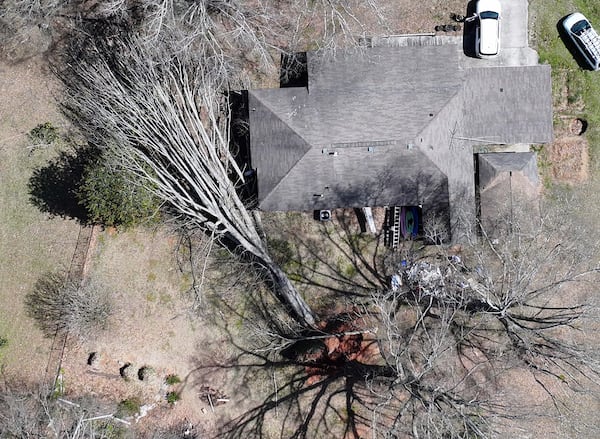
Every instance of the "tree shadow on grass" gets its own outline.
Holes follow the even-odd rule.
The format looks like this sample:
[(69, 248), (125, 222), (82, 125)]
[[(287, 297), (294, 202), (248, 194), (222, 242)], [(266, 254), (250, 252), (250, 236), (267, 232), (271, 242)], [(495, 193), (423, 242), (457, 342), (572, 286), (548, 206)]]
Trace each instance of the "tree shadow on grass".
[[(327, 223), (311, 221), (309, 225), (296, 223), (288, 218), (273, 217), (268, 220), (269, 228), (276, 231), (273, 238), (269, 239), (269, 248), (274, 258), (285, 270), (295, 283), (309, 289), (319, 292), (320, 297), (327, 293), (335, 298), (369, 297), (372, 291), (389, 289), (389, 277), (402, 258), (412, 257), (416, 258), (417, 249), (423, 244), (419, 241), (407, 242), (402, 252), (395, 252), (384, 246), (384, 230), (377, 235), (360, 232), (353, 209), (339, 209), (333, 212), (333, 221)], [(301, 232), (307, 228), (311, 228), (308, 233)]]
[[(221, 412), (220, 428), (215, 437), (233, 439), (269, 437), (278, 430), (280, 437), (304, 439), (318, 437), (336, 437), (350, 439), (365, 437), (386, 437), (385, 432), (397, 432), (402, 437), (412, 431), (428, 431), (431, 437), (467, 437), (466, 433), (475, 429), (486, 429), (486, 414), (502, 415), (504, 407), (491, 405), (481, 394), (482, 389), (476, 386), (464, 390), (462, 385), (452, 381), (439, 385), (445, 376), (432, 369), (422, 376), (401, 373), (382, 356), (355, 356), (348, 348), (336, 357), (337, 346), (349, 340), (339, 329), (325, 328), (320, 332), (293, 331), (278, 325), (272, 305), (259, 300), (252, 302), (252, 312), (244, 311), (244, 316), (235, 316), (244, 320), (243, 327), (227, 324), (224, 317), (236, 312), (229, 307), (215, 314), (223, 317), (219, 325), (224, 334), (223, 339), (214, 342), (216, 349), (225, 344), (234, 350), (219, 359), (207, 345), (191, 359), (196, 368), (185, 381), (189, 386), (201, 389), (208, 383), (215, 383), (215, 377), (222, 374), (223, 383), (229, 382), (231, 402), (238, 411)], [(441, 431), (456, 433), (452, 436), (435, 435)], [(379, 347), (379, 341), (373, 337), (368, 343)], [(468, 371), (465, 375), (459, 383), (468, 380)], [(339, 317), (353, 319), (350, 314)], [(429, 425), (435, 425), (435, 429), (427, 430)]]
[(369, 421), (363, 406), (367, 407), (375, 399), (365, 382), (384, 375), (391, 377), (394, 372), (386, 365), (365, 365), (356, 360), (318, 361), (314, 359), (314, 350), (319, 351), (318, 343), (310, 343), (305, 340), (290, 344), (285, 356), (278, 350), (246, 348), (235, 334), (238, 329), (226, 327), (227, 345), (235, 348), (235, 354), (226, 359), (217, 360), (205, 350), (191, 361), (198, 365), (186, 382), (200, 391), (205, 387), (207, 377), (213, 377), (221, 372), (230, 377), (237, 375), (236, 394), (230, 396), (235, 400), (255, 399), (257, 388), (264, 388), (265, 383), (272, 383), (271, 388), (257, 397), (256, 404), (230, 418), (225, 418), (216, 437), (232, 439), (258, 438), (268, 436), (270, 431), (280, 430), (283, 437), (297, 438), (332, 437), (361, 438)]
[(51, 215), (75, 219), (84, 224), (88, 223), (89, 215), (86, 209), (79, 200), (78, 191), (82, 183), (86, 168), (99, 157), (99, 151), (91, 147), (82, 147), (67, 151), (63, 151), (54, 159), (45, 165), (34, 170), (28, 184), (30, 202), (41, 211)]

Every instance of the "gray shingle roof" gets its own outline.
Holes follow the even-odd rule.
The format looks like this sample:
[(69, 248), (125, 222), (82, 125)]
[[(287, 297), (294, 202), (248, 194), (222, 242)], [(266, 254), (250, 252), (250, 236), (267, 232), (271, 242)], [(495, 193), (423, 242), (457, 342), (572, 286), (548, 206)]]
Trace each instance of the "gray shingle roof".
[(539, 65), (538, 66), (487, 68), (468, 69), (464, 88), (465, 112), (464, 136), (496, 143), (544, 143), (552, 141), (552, 96), (550, 74), (550, 65)]
[(524, 152), (522, 153), (496, 153), (478, 154), (478, 160), (479, 170), (478, 183), (481, 191), (486, 190), (489, 186), (493, 185), (497, 177), (505, 173), (518, 172), (522, 174), (529, 182), (530, 186), (537, 187), (540, 183), (536, 159), (536, 155), (532, 152)]
[(503, 142), (548, 142), (552, 135), (551, 97), (549, 68), (545, 66), (464, 69), (458, 60), (462, 54), (458, 45), (379, 47), (329, 58), (313, 53), (308, 54), (309, 83), (307, 88), (249, 90), (251, 163), (257, 171), (259, 207), (268, 210), (308, 210), (324, 208), (388, 205), (444, 204), (450, 202), (472, 207), (474, 174), (472, 148), (476, 143)]
[(261, 207), (267, 210), (300, 210), (323, 209), (335, 207), (352, 207), (394, 205), (447, 205), (446, 178), (428, 158), (417, 149), (400, 149), (397, 145), (359, 146), (330, 149), (324, 152), (318, 149), (311, 149), (295, 167), (280, 181), (279, 185), (262, 200)]
[(479, 190), (480, 216), (482, 225), (490, 236), (497, 236), (510, 227), (518, 227), (522, 232), (537, 224), (536, 218), (539, 218), (539, 198), (540, 184), (535, 153), (491, 153), (478, 155), (479, 179), (478, 178)]

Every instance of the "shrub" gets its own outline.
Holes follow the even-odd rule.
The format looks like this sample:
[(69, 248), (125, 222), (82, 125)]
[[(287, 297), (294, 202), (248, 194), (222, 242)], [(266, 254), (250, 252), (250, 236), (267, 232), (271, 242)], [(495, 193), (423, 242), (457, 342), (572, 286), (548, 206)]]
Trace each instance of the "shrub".
[(169, 404), (173, 404), (180, 400), (181, 398), (180, 394), (174, 391), (172, 391), (167, 394), (167, 401)]
[(157, 197), (146, 187), (138, 184), (132, 184), (126, 172), (110, 162), (106, 157), (100, 157), (99, 159), (89, 164), (85, 170), (82, 183), (78, 191), (78, 198), (87, 211), (90, 221), (107, 226), (113, 226), (132, 227), (152, 218), (156, 221), (160, 203)]
[(135, 378), (136, 376), (135, 368), (132, 364), (128, 362), (119, 368), (119, 372), (121, 377), (126, 381), (129, 381)]
[(138, 370), (137, 375), (139, 380), (142, 381), (147, 381), (152, 377), (154, 376), (156, 372), (155, 372), (154, 368), (147, 366), (143, 366)]
[(171, 374), (166, 377), (165, 381), (167, 385), (174, 385), (182, 382), (179, 376), (174, 374)]
[(59, 140), (60, 135), (58, 129), (49, 122), (45, 122), (47, 123), (40, 124), (33, 128), (28, 134), (29, 140), (33, 146), (49, 145)]
[(48, 336), (52, 336), (58, 331), (67, 331), (72, 335), (85, 339), (91, 336), (95, 331), (105, 328), (107, 320), (111, 312), (111, 305), (107, 293), (93, 284), (82, 287), (76, 282), (66, 281), (64, 276), (56, 273), (49, 273), (39, 278), (32, 291), (26, 295), (25, 303), (29, 316), (33, 318), (40, 329)]
[(131, 397), (124, 400), (119, 403), (117, 409), (117, 413), (116, 413), (118, 417), (124, 417), (133, 416), (140, 411), (141, 403), (140, 399), (137, 397)]

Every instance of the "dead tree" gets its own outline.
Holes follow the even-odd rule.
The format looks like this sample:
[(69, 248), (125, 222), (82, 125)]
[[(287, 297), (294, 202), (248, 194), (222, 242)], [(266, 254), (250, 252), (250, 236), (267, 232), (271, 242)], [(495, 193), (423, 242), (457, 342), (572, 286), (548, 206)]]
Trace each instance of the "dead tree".
[(223, 90), (227, 89), (229, 73), (223, 56), (207, 43), (199, 42), (174, 54), (169, 49), (179, 41), (166, 39), (152, 45), (134, 35), (93, 42), (86, 49), (89, 54), (75, 53), (67, 69), (59, 73), (67, 90), (66, 112), (80, 128), (89, 142), (106, 148), (120, 158), (123, 166), (139, 179), (135, 184), (144, 184), (169, 206), (182, 222), (205, 230), (216, 239), (232, 243), (242, 252), (251, 256), (268, 276), (276, 292), (297, 319), (310, 327), (316, 322), (313, 313), (282, 270), (271, 258), (257, 230), (257, 224), (236, 192), (236, 185), (243, 181), (243, 173), (229, 152), (229, 105)]
[[(529, 375), (547, 393), (561, 414), (564, 406), (553, 382), (577, 392), (596, 386), (600, 363), (589, 338), (596, 325), (597, 316), (592, 312), (598, 307), (591, 294), (599, 269), (593, 256), (596, 246), (585, 241), (590, 235), (564, 216), (565, 203), (546, 210), (540, 221), (525, 225), (513, 220), (510, 225), (495, 229), (495, 238), (489, 238), (486, 229), (479, 235), (471, 235), (458, 254), (441, 246), (406, 267), (398, 267), (399, 286), (392, 291), (374, 293), (372, 313), (380, 321), (378, 338), (382, 356), (398, 377), (388, 392), (373, 385), (373, 394), (387, 396), (374, 412), (382, 419), (379, 431), (392, 424), (405, 434), (417, 437), (460, 437), (463, 432), (472, 437), (485, 437), (494, 426), (489, 420), (500, 417), (523, 417), (506, 410), (506, 402), (497, 396), (497, 381), (510, 369)], [(526, 413), (532, 407), (524, 407), (519, 414)], [(390, 407), (397, 418), (390, 418)], [(444, 431), (436, 429), (445, 424)]]

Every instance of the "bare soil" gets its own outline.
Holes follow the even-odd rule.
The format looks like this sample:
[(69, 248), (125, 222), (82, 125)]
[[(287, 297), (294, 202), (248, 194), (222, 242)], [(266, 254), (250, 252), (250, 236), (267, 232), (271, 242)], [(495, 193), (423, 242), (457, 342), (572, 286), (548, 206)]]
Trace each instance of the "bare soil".
[(583, 136), (566, 135), (559, 138), (546, 147), (548, 150), (548, 158), (550, 162), (552, 176), (555, 181), (574, 185), (586, 182), (590, 177), (589, 145), (587, 139)]
[[(399, 0), (390, 0), (383, 3), (382, 7), (388, 23), (390, 34), (424, 33), (435, 32), (435, 26), (447, 24), (456, 24), (451, 18), (451, 14), (467, 15), (467, 2), (463, 0), (427, 0), (421, 1)], [(460, 31), (455, 33), (448, 33), (448, 35), (453, 35), (460, 34)]]
[(554, 135), (555, 139), (550, 145), (544, 145), (541, 159), (548, 165), (546, 169), (541, 169), (551, 181), (563, 184), (574, 185), (582, 184), (590, 179), (590, 161), (588, 140), (585, 134), (586, 122), (577, 116), (583, 113), (583, 101), (578, 97), (574, 95), (574, 91), (570, 89), (568, 79), (568, 72), (563, 70), (556, 73), (556, 82), (555, 86), (558, 90), (554, 97), (555, 129)]
[[(107, 330), (83, 342), (71, 339), (63, 361), (64, 378), (66, 383), (66, 397), (75, 397), (87, 394), (108, 397), (116, 401), (137, 397), (150, 408), (147, 417), (138, 423), (153, 425), (159, 416), (162, 422), (175, 422), (186, 418), (196, 424), (200, 415), (203, 424), (210, 423), (211, 416), (206, 409), (209, 401), (201, 401), (198, 396), (198, 386), (205, 384), (217, 385), (213, 379), (205, 380), (195, 372), (200, 364), (194, 363), (199, 346), (207, 346), (220, 338), (217, 329), (189, 313), (190, 305), (184, 294), (190, 286), (190, 281), (177, 268), (175, 257), (176, 237), (160, 231), (141, 231), (122, 233), (109, 230), (101, 233), (89, 267), (90, 279), (107, 287), (111, 293), (114, 309)], [(172, 406), (167, 402), (167, 392), (179, 392), (182, 399)], [(182, 383), (170, 386), (164, 381), (169, 374), (181, 377)], [(141, 381), (138, 376), (141, 368), (147, 368), (150, 377)], [(89, 356), (94, 351), (99, 359), (93, 366), (87, 365)], [(125, 365), (128, 379), (121, 377), (120, 372)]]

